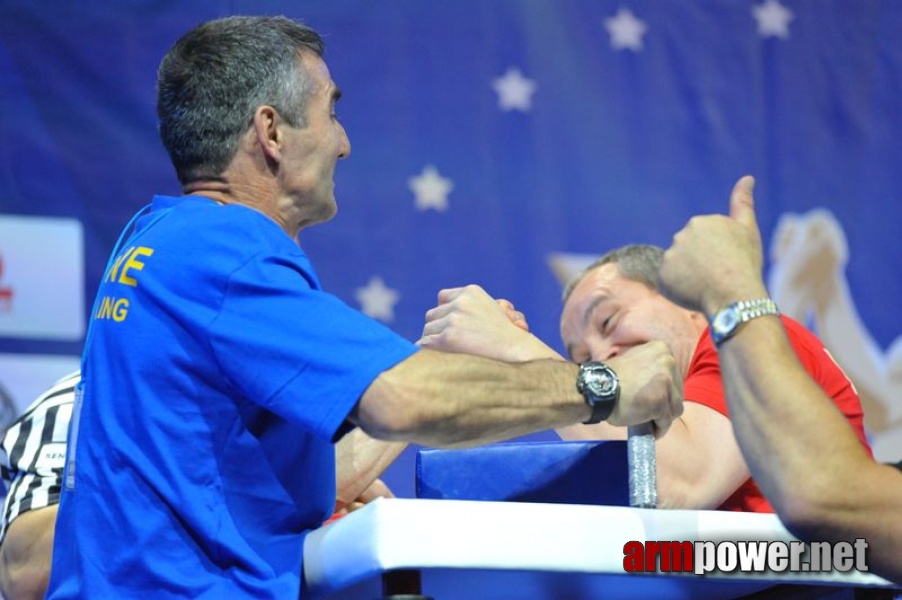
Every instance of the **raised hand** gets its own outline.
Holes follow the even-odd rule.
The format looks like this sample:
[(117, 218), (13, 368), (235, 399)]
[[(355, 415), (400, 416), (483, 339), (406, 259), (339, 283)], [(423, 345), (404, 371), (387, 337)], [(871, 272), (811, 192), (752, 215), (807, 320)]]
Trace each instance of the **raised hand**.
[(675, 235), (672, 246), (666, 251), (660, 273), (660, 284), (663, 293), (675, 302), (694, 310), (701, 310), (710, 315), (733, 301), (767, 295), (761, 276), (763, 259), (760, 233), (755, 216), (753, 195), (754, 179), (748, 175), (738, 181), (731, 194), (729, 215), (710, 215), (693, 217), (684, 228)]

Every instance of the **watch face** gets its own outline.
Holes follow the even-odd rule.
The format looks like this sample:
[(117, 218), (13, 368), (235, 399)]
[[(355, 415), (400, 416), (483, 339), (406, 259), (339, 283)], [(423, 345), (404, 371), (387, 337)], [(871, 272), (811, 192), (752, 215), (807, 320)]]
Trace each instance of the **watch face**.
[(615, 372), (603, 363), (595, 361), (587, 361), (581, 365), (577, 381), (577, 388), (583, 395), (586, 402), (592, 409), (592, 416), (582, 423), (589, 424), (595, 424), (608, 418), (614, 409), (619, 396), (619, 381)]
[(739, 317), (738, 313), (735, 309), (729, 308), (731, 309), (726, 309), (717, 314), (712, 323), (712, 328), (721, 333), (725, 333), (731, 331), (738, 323)]
[(606, 371), (593, 371), (591, 376), (588, 379), (587, 383), (592, 393), (598, 396), (606, 396), (611, 394), (615, 386), (613, 377)]
[(619, 383), (613, 372), (606, 366), (600, 363), (595, 363), (584, 367), (582, 372), (580, 385), (582, 393), (587, 393), (600, 400), (616, 397)]

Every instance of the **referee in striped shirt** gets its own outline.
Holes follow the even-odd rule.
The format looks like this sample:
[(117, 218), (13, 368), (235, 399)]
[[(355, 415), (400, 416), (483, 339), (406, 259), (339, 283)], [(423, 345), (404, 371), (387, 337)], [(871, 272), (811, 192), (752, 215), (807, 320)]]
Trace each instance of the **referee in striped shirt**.
[(80, 378), (79, 372), (74, 372), (61, 379), (35, 400), (4, 434), (0, 456), (0, 473), (8, 490), (0, 519), (0, 591), (7, 600), (32, 599), (44, 598), (49, 576), (55, 524), (63, 474), (67, 436), (74, 398), (74, 389)]

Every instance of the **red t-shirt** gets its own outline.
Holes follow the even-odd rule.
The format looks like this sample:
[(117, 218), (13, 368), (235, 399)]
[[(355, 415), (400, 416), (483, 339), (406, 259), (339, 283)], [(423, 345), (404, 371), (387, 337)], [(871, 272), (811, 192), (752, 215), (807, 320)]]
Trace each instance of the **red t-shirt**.
[[(833, 401), (847, 419), (864, 447), (871, 453), (863, 427), (863, 413), (859, 398), (852, 384), (817, 337), (797, 322), (781, 315), (783, 326), (799, 360), (810, 375)], [(729, 418), (717, 352), (707, 328), (701, 337), (691, 362), (684, 386), (685, 401), (698, 403), (713, 409)], [(720, 506), (719, 510), (755, 512), (775, 512), (752, 479), (748, 479)]]

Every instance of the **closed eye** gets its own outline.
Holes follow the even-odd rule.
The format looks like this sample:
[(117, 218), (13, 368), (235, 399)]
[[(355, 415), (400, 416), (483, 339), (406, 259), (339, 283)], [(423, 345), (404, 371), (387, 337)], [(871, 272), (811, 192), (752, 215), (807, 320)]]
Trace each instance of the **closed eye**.
[(602, 319), (600, 326), (598, 330), (602, 335), (606, 336), (610, 335), (616, 323), (617, 311), (614, 311)]

